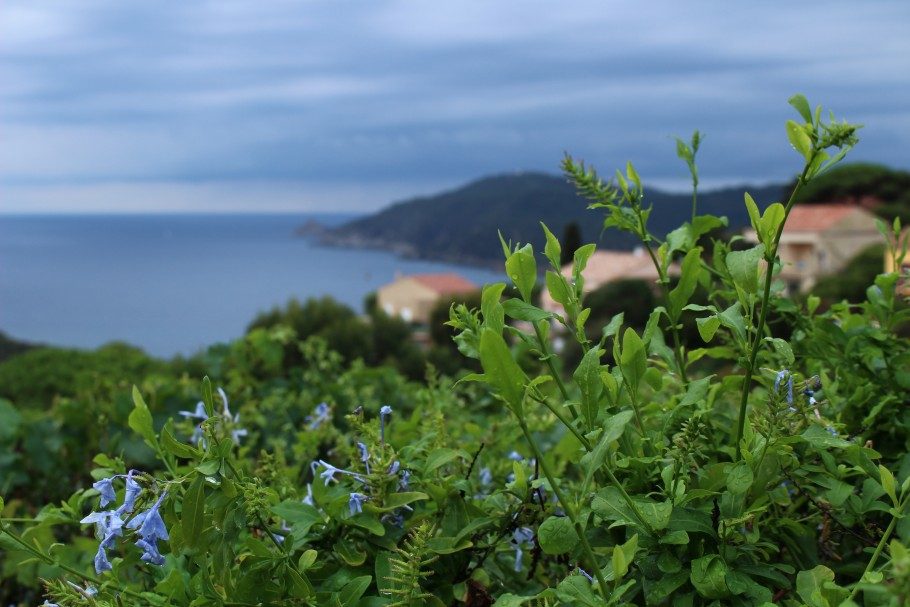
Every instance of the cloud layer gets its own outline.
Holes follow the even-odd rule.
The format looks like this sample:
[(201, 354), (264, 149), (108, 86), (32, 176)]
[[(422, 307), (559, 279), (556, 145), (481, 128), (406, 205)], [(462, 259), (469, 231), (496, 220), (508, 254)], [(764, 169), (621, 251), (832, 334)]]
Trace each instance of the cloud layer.
[(92, 0), (40, 2), (4, 0), (0, 12), (0, 211), (287, 210), (368, 210), (403, 196), (434, 191), (489, 173), (529, 169), (554, 171), (565, 149), (607, 170), (631, 159), (651, 183), (680, 187), (686, 173), (674, 156), (671, 138), (699, 128), (707, 135), (701, 163), (706, 184), (787, 179), (797, 168), (798, 158), (788, 149), (781, 125), (790, 114), (785, 99), (797, 90), (867, 127), (854, 157), (906, 166), (910, 150), (910, 2), (748, 3), (580, 0), (574, 3), (461, 1), (449, 2), (315, 1), (285, 0), (140, 3)]

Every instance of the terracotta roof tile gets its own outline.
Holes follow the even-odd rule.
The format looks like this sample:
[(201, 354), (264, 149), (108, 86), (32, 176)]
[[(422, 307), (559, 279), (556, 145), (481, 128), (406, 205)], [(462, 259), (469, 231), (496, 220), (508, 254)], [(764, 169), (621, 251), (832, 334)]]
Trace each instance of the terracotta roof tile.
[(785, 232), (811, 231), (809, 232), (824, 231), (834, 226), (850, 214), (860, 209), (854, 205), (844, 204), (803, 204), (793, 208), (787, 220)]
[(425, 286), (442, 295), (456, 294), (469, 292), (479, 289), (475, 284), (455, 273), (442, 273), (438, 274), (418, 274), (409, 276)]

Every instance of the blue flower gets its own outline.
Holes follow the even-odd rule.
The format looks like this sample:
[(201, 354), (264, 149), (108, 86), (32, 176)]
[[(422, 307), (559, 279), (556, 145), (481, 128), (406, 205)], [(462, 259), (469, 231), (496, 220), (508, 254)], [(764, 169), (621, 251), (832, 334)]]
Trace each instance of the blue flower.
[(305, 418), (305, 422), (309, 422), (308, 429), (312, 430), (318, 428), (323, 423), (329, 419), (330, 408), (327, 403), (324, 402), (319, 404), (315, 407), (314, 414)]
[(113, 481), (114, 477), (100, 479), (93, 484), (92, 487), (100, 492), (100, 507), (104, 508), (109, 503), (116, 501), (116, 494), (113, 485)]
[(130, 470), (126, 477), (126, 485), (123, 504), (117, 509), (118, 514), (131, 513), (135, 505), (135, 502), (142, 490), (141, 486), (134, 480), (133, 476), (135, 472), (134, 470)]
[(312, 506), (315, 506), (313, 496), (312, 489), (312, 485), (309, 483), (307, 483), (307, 495), (303, 498), (302, 503)]
[(55, 603), (50, 603), (46, 598), (43, 604), (38, 607), (60, 607), (59, 604)]
[(516, 451), (512, 450), (507, 456), (510, 460), (519, 462), (524, 460), (524, 458), (521, 454)]
[(68, 580), (67, 579), (67, 584), (87, 598), (92, 598), (98, 594), (97, 589), (90, 585), (88, 585), (84, 588), (79, 586)]
[(165, 491), (158, 498), (154, 504), (147, 510), (138, 514), (126, 524), (128, 529), (138, 529), (138, 533), (143, 539), (154, 542), (160, 539), (169, 540), (169, 535), (159, 511), (160, 506), (167, 494)]
[(576, 571), (581, 574), (589, 580), (589, 582), (594, 583), (594, 578), (584, 570), (580, 567), (576, 567)]
[[(208, 416), (203, 402), (199, 401), (197, 404), (194, 412), (184, 411), (179, 411), (179, 414), (186, 418), (198, 420), (201, 422), (207, 420)], [(190, 439), (190, 442), (195, 445), (201, 441), (203, 437), (203, 432), (200, 424), (196, 424), (194, 430), (193, 434)]]
[(385, 441), (385, 430), (386, 418), (391, 416), (392, 412), (392, 407), (385, 405), (380, 408), (380, 434), (381, 442), (384, 443)]
[(479, 479), (481, 484), (485, 486), (490, 485), (492, 481), (492, 475), (491, 470), (487, 467), (485, 467), (480, 470)]
[(143, 561), (159, 566), (164, 565), (165, 561), (164, 557), (160, 553), (157, 546), (157, 542), (141, 539), (136, 542), (135, 545), (143, 550), (143, 555), (139, 558)]
[(358, 513), (362, 513), (362, 508), (363, 502), (367, 500), (368, 496), (357, 492), (353, 492), (349, 494), (349, 509), (352, 516)]
[(518, 527), (513, 533), (512, 544), (515, 550), (515, 561), (514, 570), (519, 573), (522, 569), (522, 556), (523, 554), (522, 545), (529, 543), (533, 540), (534, 534), (530, 528), (526, 527)]
[(103, 511), (101, 512), (92, 512), (79, 522), (83, 524), (95, 523), (96, 527), (96, 537), (105, 541), (111, 536), (116, 535), (121, 535), (124, 522), (116, 511)]
[(400, 463), (397, 459), (390, 464), (386, 474), (393, 475), (397, 474), (400, 468)]
[(96, 573), (100, 575), (102, 572), (112, 570), (112, 566), (108, 559), (104, 542), (102, 542), (98, 548), (93, 562)]
[(835, 430), (833, 426), (829, 425), (824, 429), (831, 435), (831, 436), (836, 437), (838, 436), (838, 432)]
[(368, 464), (370, 456), (367, 447), (363, 442), (358, 442), (356, 445), (359, 451), (361, 461), (364, 463), (367, 474), (370, 474), (369, 463)]
[(347, 474), (362, 482), (365, 482), (363, 477), (356, 473), (338, 468), (322, 460), (318, 460), (310, 465), (314, 475), (316, 474), (316, 467), (321, 466), (326, 469), (318, 475), (325, 480), (325, 487), (332, 481), (337, 481), (334, 476), (336, 474)]
[(779, 390), (781, 382), (789, 375), (789, 370), (784, 369), (777, 372), (774, 384), (775, 391)]
[(402, 470), (400, 474), (399, 489), (404, 491), (408, 490), (409, 486), (410, 472), (407, 470)]

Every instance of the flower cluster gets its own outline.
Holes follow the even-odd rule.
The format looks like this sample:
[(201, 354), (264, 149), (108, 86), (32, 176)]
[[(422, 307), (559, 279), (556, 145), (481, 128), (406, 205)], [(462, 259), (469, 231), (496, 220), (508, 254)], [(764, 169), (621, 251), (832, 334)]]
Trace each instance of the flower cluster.
[(93, 484), (93, 488), (100, 492), (100, 508), (117, 501), (113, 481), (118, 478), (125, 478), (124, 502), (117, 508), (112, 510), (93, 511), (79, 522), (86, 524), (96, 524), (95, 532), (100, 541), (94, 560), (94, 567), (98, 574), (113, 569), (106, 550), (113, 547), (118, 536), (122, 537), (124, 528), (137, 531), (140, 539), (135, 544), (144, 551), (141, 560), (157, 565), (164, 565), (164, 558), (158, 550), (157, 543), (159, 539), (167, 540), (169, 536), (159, 512), (160, 506), (167, 493), (162, 493), (151, 508), (136, 515), (126, 523), (124, 519), (134, 510), (136, 501), (143, 489), (136, 480), (137, 471), (131, 470), (125, 475), (117, 475), (101, 479)]

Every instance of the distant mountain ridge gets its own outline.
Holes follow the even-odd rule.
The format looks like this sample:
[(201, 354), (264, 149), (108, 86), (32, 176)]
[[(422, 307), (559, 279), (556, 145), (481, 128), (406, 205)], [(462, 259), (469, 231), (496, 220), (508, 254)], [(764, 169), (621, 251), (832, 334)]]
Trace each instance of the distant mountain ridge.
[[(637, 243), (633, 236), (613, 230), (603, 231), (604, 212), (587, 209), (587, 201), (577, 195), (573, 186), (562, 177), (542, 173), (530, 172), (486, 177), (450, 191), (398, 202), (372, 215), (357, 219), (327, 231), (319, 237), (324, 244), (390, 250), (405, 256), (467, 264), (491, 265), (500, 263), (502, 256), (497, 230), (508, 240), (533, 243), (536, 250), (542, 250), (543, 236), (538, 222), (542, 221), (560, 238), (569, 222), (577, 222), (584, 242), (595, 242), (600, 249), (632, 249)], [(785, 189), (785, 184), (755, 187), (732, 187), (699, 193), (698, 213), (727, 216), (731, 229), (741, 228), (749, 222), (743, 199), (743, 192), (748, 190), (760, 205), (779, 200)], [(691, 210), (691, 194), (672, 194), (645, 186), (645, 202), (654, 206), (648, 226), (660, 237), (690, 218)]]

